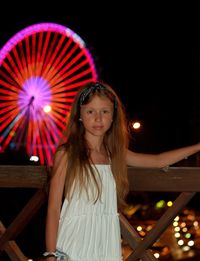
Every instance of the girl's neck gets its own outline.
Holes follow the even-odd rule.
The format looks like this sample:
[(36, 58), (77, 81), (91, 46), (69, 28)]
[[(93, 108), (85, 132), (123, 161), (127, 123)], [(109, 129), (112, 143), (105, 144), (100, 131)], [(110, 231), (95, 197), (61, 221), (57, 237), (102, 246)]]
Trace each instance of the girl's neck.
[(94, 164), (109, 164), (109, 159), (107, 151), (105, 149), (99, 150), (101, 151), (93, 150), (89, 149), (90, 157), (90, 158)]
[(99, 153), (103, 153), (105, 151), (103, 146), (98, 147), (100, 146), (94, 147), (96, 146), (91, 147), (89, 146), (88, 148), (90, 152)]
[(101, 153), (105, 151), (105, 149), (103, 143), (103, 139), (98, 139), (100, 138), (96, 139), (98, 138), (92, 138), (94, 139), (89, 139), (91, 140), (86, 139), (88, 145), (88, 149), (92, 152), (92, 151), (95, 152)]
[(108, 153), (104, 145), (103, 144), (99, 145), (95, 144), (95, 146), (93, 143), (93, 146), (90, 146), (88, 145), (89, 156), (93, 163), (96, 164), (109, 164), (109, 158)]
[(105, 147), (103, 141), (103, 137), (86, 137), (86, 138), (88, 149), (89, 154), (90, 158), (94, 164), (109, 164), (109, 159), (108, 152)]

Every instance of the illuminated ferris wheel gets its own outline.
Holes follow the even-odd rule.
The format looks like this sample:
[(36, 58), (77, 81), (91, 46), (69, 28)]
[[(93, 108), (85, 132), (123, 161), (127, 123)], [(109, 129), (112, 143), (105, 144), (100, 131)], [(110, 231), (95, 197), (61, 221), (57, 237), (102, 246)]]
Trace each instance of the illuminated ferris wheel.
[(96, 69), (92, 57), (87, 48), (83, 40), (74, 32), (70, 29), (61, 25), (52, 23), (40, 23), (28, 27), (19, 32), (10, 39), (3, 47), (0, 51), (0, 152), (4, 152), (8, 146), (12, 149), (18, 149), (22, 146), (26, 147), (27, 154), (30, 156), (38, 156), (41, 164), (52, 164), (53, 154), (55, 150), (66, 124), (66, 119), (72, 102), (77, 91), (80, 86), (97, 78)]

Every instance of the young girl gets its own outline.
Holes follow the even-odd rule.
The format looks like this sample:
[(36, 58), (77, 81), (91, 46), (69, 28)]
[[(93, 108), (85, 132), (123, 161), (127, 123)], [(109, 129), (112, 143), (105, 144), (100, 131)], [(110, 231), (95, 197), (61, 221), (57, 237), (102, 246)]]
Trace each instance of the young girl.
[(44, 254), (49, 261), (54, 261), (63, 255), (72, 261), (122, 261), (120, 226), (119, 227), (118, 211), (123, 204), (128, 191), (127, 169), (127, 165), (138, 167), (152, 167), (161, 168), (174, 163), (200, 150), (200, 144), (195, 145), (155, 155), (136, 153), (128, 150), (128, 137), (126, 121), (122, 105), (118, 97), (111, 87), (104, 83), (100, 82), (92, 82), (80, 89), (73, 103), (67, 127), (66, 139), (66, 143), (59, 146), (56, 153), (50, 186), (46, 227), (46, 251)]

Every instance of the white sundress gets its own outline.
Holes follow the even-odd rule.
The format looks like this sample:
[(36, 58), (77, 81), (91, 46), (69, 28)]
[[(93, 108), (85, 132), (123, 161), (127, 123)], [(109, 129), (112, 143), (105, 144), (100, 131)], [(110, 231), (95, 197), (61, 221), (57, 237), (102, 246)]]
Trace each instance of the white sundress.
[(116, 188), (110, 165), (96, 164), (95, 166), (98, 170), (102, 183), (102, 193), (101, 198), (95, 204), (92, 200), (88, 200), (86, 195), (79, 197), (78, 193), (75, 192), (70, 204), (66, 198), (63, 203), (59, 224), (57, 243), (57, 250), (61, 251), (68, 255), (71, 261), (122, 261), (121, 244), (121, 238), (119, 220), (117, 208)]

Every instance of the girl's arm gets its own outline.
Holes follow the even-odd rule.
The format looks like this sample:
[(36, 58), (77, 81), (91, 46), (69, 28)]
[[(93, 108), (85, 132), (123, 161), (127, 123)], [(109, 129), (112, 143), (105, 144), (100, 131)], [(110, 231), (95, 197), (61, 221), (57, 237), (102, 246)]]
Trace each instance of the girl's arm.
[(127, 165), (135, 167), (158, 168), (162, 168), (169, 165), (173, 164), (191, 155), (200, 151), (200, 143), (193, 145), (173, 150), (154, 155), (150, 154), (136, 153), (129, 150), (127, 150), (126, 161)]
[[(57, 151), (55, 159), (53, 169), (53, 174), (50, 183), (49, 195), (48, 200), (48, 206), (47, 213), (45, 237), (46, 239), (46, 251), (49, 252), (55, 252), (56, 250), (57, 235), (58, 227), (59, 223), (60, 213), (62, 202), (64, 188), (66, 172), (66, 162), (67, 157), (65, 152), (63, 151)], [(48, 258), (49, 261), (54, 260), (56, 259), (54, 258)]]

